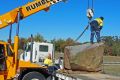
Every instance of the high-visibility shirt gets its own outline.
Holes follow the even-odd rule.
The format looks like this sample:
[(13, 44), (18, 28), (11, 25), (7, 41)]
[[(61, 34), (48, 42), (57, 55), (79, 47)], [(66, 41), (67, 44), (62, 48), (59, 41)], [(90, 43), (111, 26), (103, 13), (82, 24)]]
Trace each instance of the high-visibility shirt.
[(44, 64), (50, 66), (54, 65), (53, 64), (51, 59), (46, 58), (44, 61)]
[(96, 18), (95, 20), (98, 22), (99, 26), (103, 26), (103, 20), (100, 19), (102, 18)]

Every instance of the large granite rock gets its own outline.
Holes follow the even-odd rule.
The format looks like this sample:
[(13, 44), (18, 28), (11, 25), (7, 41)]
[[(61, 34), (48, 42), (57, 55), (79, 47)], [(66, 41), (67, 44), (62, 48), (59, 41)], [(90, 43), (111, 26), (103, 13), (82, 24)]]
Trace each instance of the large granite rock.
[(103, 56), (104, 48), (104, 44), (102, 43), (98, 43), (92, 44), (89, 43), (85, 44), (72, 46), (68, 46), (65, 48), (64, 57), (64, 68), (68, 70), (72, 70), (75, 71), (73, 70), (80, 71), (90, 71), (95, 72), (100, 71), (102, 70)]

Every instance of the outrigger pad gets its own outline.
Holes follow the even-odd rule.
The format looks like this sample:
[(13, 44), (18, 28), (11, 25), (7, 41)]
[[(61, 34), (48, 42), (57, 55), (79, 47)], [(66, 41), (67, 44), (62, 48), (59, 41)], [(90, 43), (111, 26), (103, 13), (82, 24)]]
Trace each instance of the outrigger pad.
[(68, 70), (79, 71), (86, 71), (97, 72), (102, 70), (103, 57), (104, 49), (104, 44), (102, 43), (93, 43), (95, 44), (85, 43), (87, 44), (77, 45), (72, 46), (68, 46), (65, 48), (64, 57), (64, 68)]

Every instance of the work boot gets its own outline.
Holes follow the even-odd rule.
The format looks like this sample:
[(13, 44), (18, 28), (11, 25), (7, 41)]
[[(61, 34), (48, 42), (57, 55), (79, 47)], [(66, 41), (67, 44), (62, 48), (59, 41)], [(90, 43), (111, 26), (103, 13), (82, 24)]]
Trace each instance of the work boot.
[(94, 44), (94, 42), (89, 42), (92, 44)]
[(98, 43), (102, 42), (100, 41), (100, 40), (96, 42)]

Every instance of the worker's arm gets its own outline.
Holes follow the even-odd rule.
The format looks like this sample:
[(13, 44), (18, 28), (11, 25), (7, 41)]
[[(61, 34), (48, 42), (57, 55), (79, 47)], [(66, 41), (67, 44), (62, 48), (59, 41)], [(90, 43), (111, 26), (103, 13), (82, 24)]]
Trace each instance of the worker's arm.
[(44, 65), (51, 66), (53, 65), (52, 60), (47, 58), (44, 60)]
[(99, 30), (100, 28), (100, 31), (103, 27), (104, 26), (100, 26)]
[(0, 16), (0, 29), (3, 28), (4, 28), (9, 25), (14, 23), (17, 22), (17, 16), (19, 11), (20, 15), (20, 19), (23, 19), (39, 11), (43, 10), (48, 11), (50, 6), (59, 2), (63, 0), (34, 0), (33, 2), (29, 2), (29, 3), (21, 7), (15, 9), (7, 13)]
[(99, 27), (100, 31), (103, 27), (103, 20), (100, 24), (100, 29)]

